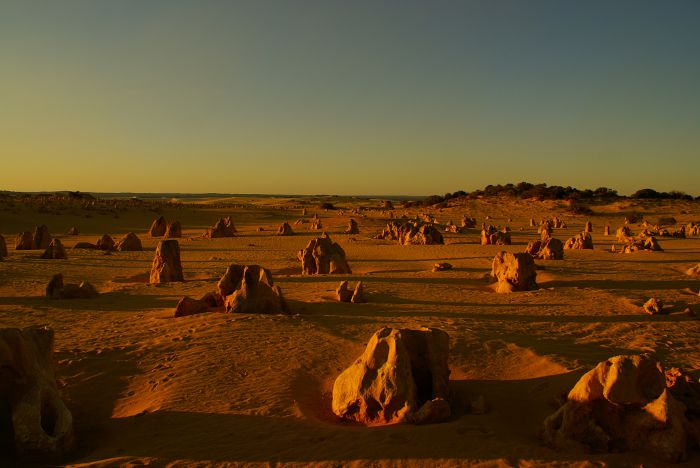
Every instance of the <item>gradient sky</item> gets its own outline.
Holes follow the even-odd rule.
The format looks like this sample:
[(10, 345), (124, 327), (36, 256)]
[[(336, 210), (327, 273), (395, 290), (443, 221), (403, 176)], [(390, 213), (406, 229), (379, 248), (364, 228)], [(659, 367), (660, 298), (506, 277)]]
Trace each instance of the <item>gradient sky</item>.
[(332, 194), (432, 194), (480, 188), (488, 184), (525, 181), (590, 188), (606, 186), (628, 193), (644, 187), (700, 194), (700, 0), (651, 1), (534, 1), (312, 1), (0, 0), (0, 190), (46, 190)]

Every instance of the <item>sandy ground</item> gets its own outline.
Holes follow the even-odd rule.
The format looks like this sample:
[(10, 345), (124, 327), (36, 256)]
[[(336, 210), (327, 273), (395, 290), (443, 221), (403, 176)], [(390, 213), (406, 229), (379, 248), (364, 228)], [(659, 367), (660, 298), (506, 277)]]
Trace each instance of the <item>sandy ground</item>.
[[(161, 211), (168, 220), (181, 220), (185, 234), (180, 247), (187, 282), (153, 286), (132, 279), (149, 269), (157, 241), (145, 234), (157, 213), (137, 208), (100, 213), (74, 209), (48, 213), (21, 206), (0, 211), (0, 231), (7, 239), (10, 256), (0, 264), (0, 328), (44, 324), (55, 328), (59, 379), (64, 397), (74, 416), (78, 447), (66, 463), (82, 466), (247, 464), (413, 466), (568, 466), (572, 465), (655, 466), (639, 454), (562, 453), (545, 448), (537, 438), (538, 426), (582, 373), (610, 355), (651, 352), (666, 364), (700, 370), (700, 328), (698, 320), (683, 311), (687, 308), (700, 314), (699, 282), (682, 273), (700, 261), (700, 238), (678, 239), (658, 238), (665, 252), (609, 253), (614, 238), (601, 235), (605, 223), (615, 231), (628, 211), (643, 211), (649, 220), (673, 214), (680, 221), (700, 220), (700, 204), (691, 201), (630, 206), (629, 201), (596, 208), (593, 217), (567, 215), (564, 203), (491, 200), (441, 210), (429, 210), (440, 222), (459, 221), (463, 213), (513, 228), (513, 246), (479, 246), (477, 228), (466, 234), (447, 234), (445, 246), (401, 246), (372, 238), (388, 220), (377, 210), (358, 218), (360, 235), (343, 235), (352, 202), (339, 203), (346, 215), (316, 209), (332, 239), (342, 244), (354, 273), (349, 276), (301, 277), (296, 252), (319, 233), (309, 231), (309, 225), (293, 226), (297, 234), (288, 238), (273, 235), (281, 222), (302, 217), (293, 199), (240, 199), (238, 209), (205, 202)], [(330, 392), (335, 377), (360, 355), (372, 334), (383, 325), (398, 327), (436, 326), (450, 333), (454, 415), (447, 423), (423, 426), (403, 425), (368, 428), (340, 422), (330, 412)], [(176, 319), (171, 314), (182, 295), (198, 296), (212, 289), (230, 263), (262, 265), (270, 269), (291, 305), (291, 316), (206, 314)], [(588, 218), (594, 223), (594, 251), (565, 251), (565, 261), (537, 261), (546, 268), (538, 273), (539, 291), (496, 295), (484, 279), (498, 250), (523, 251), (527, 243), (539, 236), (527, 221), (556, 214), (565, 219), (569, 227), (553, 234), (563, 241), (580, 231)], [(115, 237), (132, 230), (143, 240), (145, 252), (105, 254), (95, 251), (68, 251), (69, 260), (40, 260), (38, 251), (13, 251), (15, 234), (43, 223), (68, 247), (79, 241), (94, 241), (105, 232)], [(98, 299), (53, 301), (43, 296), (49, 278), (60, 271), (68, 282), (91, 281), (102, 294)], [(368, 304), (335, 303), (332, 294), (340, 279), (364, 281)], [(236, 238), (207, 240), (196, 238), (219, 216), (231, 215), (240, 233)], [(673, 315), (647, 316), (638, 307), (652, 295), (673, 306)], [(469, 399), (483, 394), (490, 410), (481, 416), (465, 412)], [(435, 274), (429, 270), (436, 261), (449, 261), (455, 269)], [(700, 466), (700, 452), (694, 451), (685, 466)], [(63, 235), (71, 225), (80, 229), (80, 236)], [(12, 461), (0, 458), (0, 465), (12, 465)]]

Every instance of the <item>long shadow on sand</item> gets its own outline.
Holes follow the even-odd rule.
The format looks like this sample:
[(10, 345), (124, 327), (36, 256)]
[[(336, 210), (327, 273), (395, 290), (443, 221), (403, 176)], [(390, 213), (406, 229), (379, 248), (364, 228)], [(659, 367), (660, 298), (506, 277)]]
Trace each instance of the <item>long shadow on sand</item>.
[(83, 311), (123, 311), (128, 312), (175, 307), (179, 298), (173, 298), (154, 295), (147, 295), (129, 294), (122, 292), (106, 292), (93, 299), (65, 299), (57, 300), (47, 298), (43, 296), (25, 297), (12, 296), (8, 297), (0, 297), (0, 305), (14, 305), (28, 307), (39, 310), (56, 309), (61, 309)]
[(697, 280), (656, 280), (652, 281), (646, 280), (613, 280), (605, 279), (603, 280), (578, 280), (568, 281), (556, 280), (539, 283), (539, 286), (544, 288), (553, 287), (585, 287), (597, 289), (608, 289), (613, 290), (617, 289), (626, 290), (662, 290), (677, 289), (694, 288), (698, 286)]

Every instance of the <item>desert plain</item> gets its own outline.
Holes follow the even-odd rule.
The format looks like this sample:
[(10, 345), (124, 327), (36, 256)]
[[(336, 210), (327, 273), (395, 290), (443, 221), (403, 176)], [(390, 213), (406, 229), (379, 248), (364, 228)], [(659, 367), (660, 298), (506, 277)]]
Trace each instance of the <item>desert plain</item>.
[[(662, 466), (642, 452), (606, 453), (550, 449), (537, 437), (542, 422), (553, 413), (577, 380), (599, 362), (616, 355), (649, 353), (666, 366), (684, 367), (697, 381), (700, 364), (700, 281), (684, 273), (700, 261), (700, 237), (658, 237), (663, 251), (612, 252), (616, 230), (632, 212), (643, 217), (628, 226), (638, 234), (641, 221), (673, 217), (679, 225), (700, 221), (700, 202), (680, 200), (619, 200), (591, 205), (592, 214), (574, 214), (566, 202), (527, 200), (505, 197), (453, 200), (439, 206), (404, 207), (396, 200), (391, 211), (372, 198), (240, 197), (230, 198), (89, 204), (62, 199), (43, 201), (0, 199), (0, 232), (7, 241), (9, 254), (0, 264), (0, 328), (45, 325), (55, 330), (56, 377), (62, 398), (73, 415), (75, 447), (65, 458), (51, 463), (78, 466), (207, 466), (211, 465), (296, 466)], [(399, 424), (371, 427), (341, 420), (331, 410), (332, 389), (336, 377), (362, 354), (371, 336), (383, 326), (398, 328), (436, 327), (448, 333), (452, 416), (445, 422), (425, 425)], [(183, 296), (199, 297), (213, 289), (230, 264), (260, 265), (268, 269), (288, 302), (289, 314), (238, 314), (211, 312), (174, 318), (175, 307)], [(536, 260), (538, 290), (497, 294), (490, 278), (492, 260), (499, 251), (520, 252), (541, 235), (529, 222), (554, 216), (567, 224), (552, 235), (564, 242), (592, 222), (593, 250), (564, 250), (564, 260)], [(149, 284), (148, 275), (159, 239), (148, 236), (149, 226), (159, 215), (183, 225), (179, 241), (185, 282)], [(302, 275), (297, 252), (323, 231), (344, 248), (352, 275)], [(444, 237), (444, 245), (403, 245), (375, 237), (389, 221), (420, 215), (432, 215)], [(43, 224), (66, 246), (68, 259), (41, 259), (42, 250), (14, 250), (14, 236)], [(92, 299), (48, 299), (45, 292), (48, 281), (59, 272), (70, 283), (90, 282), (100, 294)], [(116, 239), (134, 231), (144, 245), (141, 253), (72, 249), (76, 242), (93, 242), (106, 233)], [(481, 222), (511, 229), (512, 245), (480, 245)], [(341, 280), (364, 283), (365, 303), (337, 302), (334, 292)], [(206, 239), (201, 234), (219, 218), (230, 216), (238, 231), (235, 237)], [(447, 221), (458, 223), (464, 215), (475, 218), (478, 226), (456, 233), (443, 232)], [(664, 302), (666, 314), (650, 316), (641, 307), (652, 296)], [(700, 452), (694, 448), (678, 466), (699, 466)], [(294, 222), (316, 216), (322, 221), (322, 231)], [(25, 466), (25, 462), (2, 453), (1, 466)], [(292, 224), (293, 236), (275, 235), (284, 220)], [(350, 217), (357, 221), (360, 234), (344, 234)], [(437, 262), (450, 262), (452, 270), (432, 272)], [(480, 412), (470, 408), (477, 399), (485, 404)], [(332, 203), (335, 209), (321, 208), (324, 202)], [(74, 226), (80, 234), (66, 234)]]

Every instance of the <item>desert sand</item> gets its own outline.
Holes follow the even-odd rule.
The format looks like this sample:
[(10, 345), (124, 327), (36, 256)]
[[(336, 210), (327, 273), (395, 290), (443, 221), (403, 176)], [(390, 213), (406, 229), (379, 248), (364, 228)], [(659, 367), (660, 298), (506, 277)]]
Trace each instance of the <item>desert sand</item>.
[[(621, 354), (651, 353), (666, 366), (682, 366), (696, 377), (700, 367), (700, 281), (684, 273), (700, 261), (700, 237), (657, 239), (664, 251), (611, 252), (616, 230), (631, 211), (649, 220), (672, 216), (680, 223), (700, 220), (699, 202), (623, 200), (593, 207), (594, 215), (573, 215), (565, 202), (488, 198), (467, 201), (453, 200), (447, 208), (403, 208), (395, 201), (394, 216), (429, 214), (440, 224), (445, 245), (404, 245), (374, 238), (391, 220), (378, 199), (331, 199), (339, 211), (321, 209), (317, 198), (240, 198), (170, 204), (91, 209), (59, 203), (41, 206), (4, 200), (0, 212), (0, 232), (8, 243), (8, 256), (0, 264), (0, 328), (46, 325), (54, 329), (59, 389), (74, 418), (76, 449), (61, 463), (77, 466), (111, 466), (149, 464), (156, 466), (256, 465), (377, 466), (600, 466), (658, 466), (640, 453), (606, 454), (551, 450), (537, 438), (538, 428), (582, 375), (604, 359)], [(449, 333), (453, 416), (445, 423), (417, 426), (408, 423), (372, 428), (342, 421), (331, 412), (331, 391), (336, 377), (360, 356), (373, 333), (385, 325), (398, 328), (436, 327)], [(288, 315), (206, 313), (174, 319), (174, 307), (183, 296), (199, 297), (212, 290), (230, 263), (263, 266), (271, 271), (292, 312)], [(529, 221), (556, 215), (567, 223), (566, 229), (554, 229), (553, 236), (564, 241), (583, 231), (586, 221), (592, 221), (594, 250), (564, 250), (564, 260), (536, 260), (538, 290), (498, 295), (489, 278), (493, 257), (500, 251), (521, 252), (540, 235)], [(179, 242), (185, 281), (148, 285), (148, 274), (159, 239), (148, 235), (151, 223), (160, 216), (183, 225)], [(352, 275), (302, 275), (296, 253), (321, 233), (310, 228), (312, 216), (318, 215), (324, 230), (345, 250)], [(42, 250), (14, 250), (15, 235), (43, 224), (65, 246), (68, 259), (41, 259)], [(457, 233), (443, 232), (448, 220), (457, 223), (466, 215), (484, 223), (511, 227), (512, 245), (480, 245), (480, 226)], [(90, 282), (101, 294), (95, 299), (52, 300), (45, 297), (46, 284), (58, 272), (70, 283)], [(71, 249), (76, 242), (94, 242), (106, 233), (117, 240), (130, 231), (138, 234), (144, 251), (116, 252)], [(341, 281), (363, 282), (365, 303), (337, 302), (334, 292)], [(220, 218), (229, 216), (236, 225), (236, 237), (206, 239), (201, 235)], [(641, 307), (651, 296), (661, 300), (669, 314), (648, 316)], [(483, 397), (488, 411), (473, 415), (468, 402)], [(294, 235), (279, 236), (276, 231), (285, 220), (294, 226)], [(699, 466), (700, 453), (695, 449), (681, 466)], [(345, 234), (350, 217), (357, 221), (360, 234)], [(1, 466), (23, 466), (22, 462), (0, 456)], [(432, 272), (434, 263), (450, 262), (451, 270)], [(636, 223), (629, 225), (635, 234), (642, 230)], [(606, 224), (614, 235), (602, 235)], [(65, 234), (75, 226), (80, 235)], [(310, 223), (293, 224), (301, 217)]]

